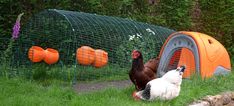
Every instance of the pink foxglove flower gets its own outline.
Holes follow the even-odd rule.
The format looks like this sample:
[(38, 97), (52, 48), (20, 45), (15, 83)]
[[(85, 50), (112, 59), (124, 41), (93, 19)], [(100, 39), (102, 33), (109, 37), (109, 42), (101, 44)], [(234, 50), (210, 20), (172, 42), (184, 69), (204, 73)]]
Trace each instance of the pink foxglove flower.
[(21, 18), (24, 13), (20, 13), (22, 14), (19, 14), (15, 24), (13, 28), (12, 37), (14, 40), (18, 38), (19, 36), (20, 26), (20, 22)]

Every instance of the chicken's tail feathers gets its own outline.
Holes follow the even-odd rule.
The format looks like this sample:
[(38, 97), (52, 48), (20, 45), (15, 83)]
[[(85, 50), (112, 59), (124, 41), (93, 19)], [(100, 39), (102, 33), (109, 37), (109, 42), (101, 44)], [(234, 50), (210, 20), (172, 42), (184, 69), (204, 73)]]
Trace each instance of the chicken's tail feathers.
[(151, 96), (151, 85), (149, 84), (148, 83), (142, 93), (142, 98), (146, 99), (144, 100), (149, 100)]

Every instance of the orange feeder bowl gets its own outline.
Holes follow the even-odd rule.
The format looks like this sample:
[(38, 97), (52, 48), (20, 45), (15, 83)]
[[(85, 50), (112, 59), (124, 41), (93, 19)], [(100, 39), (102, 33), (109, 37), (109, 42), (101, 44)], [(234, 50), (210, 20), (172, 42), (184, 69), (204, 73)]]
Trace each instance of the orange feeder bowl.
[(59, 59), (59, 52), (56, 50), (51, 48), (47, 48), (45, 51), (45, 56), (44, 61), (48, 64), (52, 64), (56, 63)]
[(95, 60), (93, 64), (93, 66), (97, 67), (98, 68), (105, 66), (108, 62), (108, 53), (103, 50), (99, 49), (95, 50)]
[(82, 46), (82, 47), (77, 49), (76, 58), (79, 64), (85, 65), (89, 65), (93, 63), (95, 59), (95, 50), (92, 48), (88, 46)]
[(43, 60), (45, 56), (44, 48), (43, 50), (41, 47), (37, 46), (33, 46), (29, 49), (28, 54), (28, 58), (33, 62), (39, 62)]

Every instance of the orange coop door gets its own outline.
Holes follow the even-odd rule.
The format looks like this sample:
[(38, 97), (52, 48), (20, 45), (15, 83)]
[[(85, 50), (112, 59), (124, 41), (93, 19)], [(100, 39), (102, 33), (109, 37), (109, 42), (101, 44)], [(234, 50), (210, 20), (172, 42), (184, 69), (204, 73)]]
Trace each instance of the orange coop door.
[(181, 53), (179, 61), (178, 66), (185, 65), (186, 67), (186, 69), (183, 75), (183, 78), (188, 78), (193, 74), (195, 73), (195, 59), (194, 55), (191, 50), (190, 50), (186, 48), (182, 48), (181, 51)]

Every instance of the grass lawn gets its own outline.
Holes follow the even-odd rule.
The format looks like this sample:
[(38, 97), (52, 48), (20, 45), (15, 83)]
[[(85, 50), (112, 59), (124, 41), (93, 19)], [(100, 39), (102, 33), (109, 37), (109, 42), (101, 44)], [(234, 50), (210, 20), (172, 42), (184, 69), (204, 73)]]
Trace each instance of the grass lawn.
[(0, 78), (0, 105), (5, 106), (10, 106), (14, 105), (21, 106), (32, 106), (36, 105), (45, 106), (45, 105), (50, 106), (57, 106), (61, 105), (62, 106), (66, 105), (70, 106), (74, 105), (75, 106), (143, 106), (147, 105), (158, 106), (156, 105), (163, 106), (183, 106), (188, 104), (195, 100), (207, 95), (211, 95), (226, 91), (234, 91), (234, 69), (230, 75), (224, 76), (215, 77), (210, 79), (202, 80), (197, 77), (195, 77), (189, 80), (183, 80), (181, 91), (178, 97), (170, 101), (158, 101), (150, 102), (138, 101), (134, 101), (131, 95), (134, 89), (133, 86), (128, 88), (122, 89), (110, 88), (100, 91), (89, 93), (85, 93), (77, 95), (77, 93), (69, 86), (62, 86), (58, 83), (54, 83), (48, 86), (44, 86), (44, 85), (38, 82), (25, 80), (17, 78), (10, 79)]

